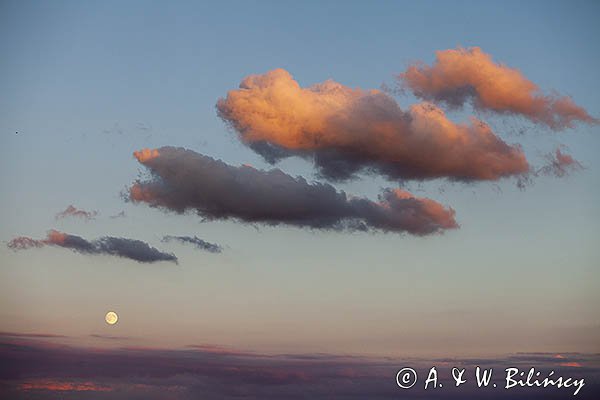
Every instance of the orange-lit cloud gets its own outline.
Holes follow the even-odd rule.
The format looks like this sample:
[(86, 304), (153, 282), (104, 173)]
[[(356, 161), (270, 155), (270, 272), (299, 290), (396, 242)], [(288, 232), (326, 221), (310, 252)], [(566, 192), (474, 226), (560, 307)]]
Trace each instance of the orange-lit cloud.
[(585, 109), (575, 104), (570, 97), (555, 94), (547, 95), (542, 93), (537, 85), (526, 78), (519, 70), (494, 62), (491, 56), (477, 47), (436, 51), (436, 62), (431, 66), (420, 63), (411, 65), (405, 72), (398, 75), (401, 82), (417, 96), (426, 100), (443, 103), (452, 107), (461, 106), (471, 100), (476, 109), (521, 115), (536, 123), (544, 124), (553, 129), (558, 130), (572, 127), (576, 121), (593, 124), (600, 122), (588, 114)]
[(46, 245), (53, 245), (62, 246), (66, 247), (67, 235), (64, 233), (54, 230), (48, 231), (46, 239), (37, 240), (27, 237), (17, 237), (8, 242), (7, 246), (14, 250), (23, 250), (28, 249), (34, 247), (42, 247)]
[(177, 258), (174, 254), (162, 252), (144, 242), (139, 240), (107, 236), (102, 237), (93, 241), (88, 241), (81, 237), (61, 232), (54, 230), (50, 230), (45, 239), (37, 240), (26, 237), (17, 237), (8, 242), (7, 246), (14, 250), (25, 250), (33, 247), (56, 246), (70, 249), (79, 253), (86, 254), (103, 254), (116, 256), (131, 259), (135, 261), (144, 262), (171, 261), (177, 263)]
[(63, 392), (68, 391), (85, 392), (89, 391), (94, 392), (108, 392), (113, 390), (107, 386), (98, 385), (92, 382), (77, 382), (63, 381), (44, 379), (39, 379), (37, 380), (30, 380), (20, 384), (19, 389), (25, 391), (37, 390), (46, 391)]
[(56, 214), (56, 219), (63, 219), (69, 217), (75, 217), (84, 219), (89, 220), (93, 219), (97, 216), (98, 212), (96, 211), (87, 211), (77, 208), (70, 204), (65, 210)]
[(159, 156), (142, 164), (152, 172), (152, 180), (136, 182), (130, 189), (129, 199), (135, 202), (144, 202), (154, 207), (158, 207), (182, 213), (192, 209), (207, 219), (234, 219), (242, 222), (275, 225), (283, 224), (318, 229), (353, 230), (377, 230), (395, 232), (406, 232), (417, 235), (432, 234), (459, 227), (454, 218), (454, 210), (446, 208), (430, 199), (416, 197), (405, 191), (385, 189), (377, 201), (356, 197), (347, 196), (330, 185), (321, 183), (309, 183), (301, 177), (295, 178), (276, 169), (268, 171), (260, 170), (247, 166), (236, 167), (183, 148), (163, 147), (159, 149)]
[(50, 230), (47, 235), (47, 239), (43, 243), (49, 244), (53, 244), (61, 246), (63, 246), (67, 245), (67, 243), (68, 235), (62, 232), (61, 232), (54, 230)]
[(251, 75), (244, 79), (237, 90), (230, 91), (225, 98), (217, 102), (219, 116), (238, 132), (242, 141), (270, 162), (294, 155), (311, 158), (323, 176), (335, 180), (347, 179), (359, 171), (377, 172), (391, 179), (422, 179), (445, 178), (464, 181), (491, 180), (527, 172), (530, 167), (520, 147), (507, 144), (494, 134), (488, 125), (474, 118), (469, 123), (459, 124), (450, 121), (441, 109), (430, 103), (415, 104), (407, 111), (402, 110), (394, 99), (379, 90), (352, 89), (331, 80), (305, 88), (301, 87), (286, 70), (278, 69), (262, 75)]
[(154, 149), (154, 150), (146, 148), (139, 151), (136, 151), (133, 153), (135, 158), (140, 162), (143, 163), (159, 156), (158, 150)]
[(581, 366), (583, 365), (578, 362), (563, 362), (565, 363), (560, 363), (559, 366), (566, 367), (579, 368), (583, 367)]

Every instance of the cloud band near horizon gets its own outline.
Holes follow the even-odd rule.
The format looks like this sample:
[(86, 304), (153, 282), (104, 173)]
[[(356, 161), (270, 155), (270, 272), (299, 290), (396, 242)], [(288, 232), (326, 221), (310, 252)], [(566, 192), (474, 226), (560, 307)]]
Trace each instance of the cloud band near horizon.
[[(418, 358), (374, 357), (328, 354), (265, 354), (207, 345), (190, 347), (183, 349), (74, 347), (50, 341), (0, 338), (0, 398), (68, 399), (83, 398), (106, 399), (229, 399), (242, 397), (249, 400), (292, 399), (306, 398), (308, 392), (314, 400), (335, 399), (452, 399), (481, 398), (483, 393), (487, 399), (564, 399), (573, 396), (573, 388), (516, 387), (508, 391), (502, 389), (478, 388), (475, 379), (470, 379), (459, 388), (455, 388), (451, 372), (453, 367), (466, 369), (465, 377), (472, 377), (477, 366), (494, 369), (494, 376), (501, 375), (508, 365), (526, 371), (532, 366), (546, 374), (552, 369), (559, 376), (572, 376), (577, 379), (585, 378), (585, 385), (576, 398), (597, 400), (600, 389), (600, 359), (598, 354), (523, 353), (503, 355), (496, 358)], [(420, 382), (409, 391), (399, 388), (395, 381), (396, 372), (408, 365), (418, 372)], [(439, 381), (445, 388), (440, 390), (424, 389), (423, 383), (432, 365), (439, 371)]]

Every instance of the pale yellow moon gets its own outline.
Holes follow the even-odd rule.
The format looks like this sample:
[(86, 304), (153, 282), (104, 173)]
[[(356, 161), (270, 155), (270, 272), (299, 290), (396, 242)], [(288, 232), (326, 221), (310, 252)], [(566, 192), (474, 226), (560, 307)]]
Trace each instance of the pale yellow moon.
[(118, 316), (115, 312), (111, 311), (108, 311), (105, 317), (106, 324), (112, 325), (116, 324), (118, 320)]

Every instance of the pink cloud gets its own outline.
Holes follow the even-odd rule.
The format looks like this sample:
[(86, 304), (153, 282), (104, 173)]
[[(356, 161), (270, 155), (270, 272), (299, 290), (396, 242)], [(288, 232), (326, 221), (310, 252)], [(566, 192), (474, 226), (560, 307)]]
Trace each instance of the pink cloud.
[(398, 79), (418, 97), (431, 101), (444, 103), (452, 107), (459, 107), (471, 100), (475, 108), (500, 113), (508, 113), (521, 115), (536, 123), (544, 124), (553, 129), (558, 130), (573, 127), (576, 121), (595, 125), (599, 120), (589, 115), (585, 109), (575, 104), (570, 97), (556, 94), (543, 94), (538, 86), (526, 78), (519, 70), (494, 62), (491, 56), (477, 47), (436, 51), (436, 62), (431, 66), (420, 63), (413, 64), (404, 72), (399, 75)]

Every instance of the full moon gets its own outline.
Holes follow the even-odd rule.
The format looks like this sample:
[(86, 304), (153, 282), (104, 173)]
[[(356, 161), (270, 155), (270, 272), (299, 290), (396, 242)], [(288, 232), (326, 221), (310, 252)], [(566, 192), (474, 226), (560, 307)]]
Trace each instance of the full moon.
[(118, 320), (118, 316), (115, 312), (111, 311), (109, 311), (105, 316), (105, 320), (107, 324), (112, 325), (116, 324)]

